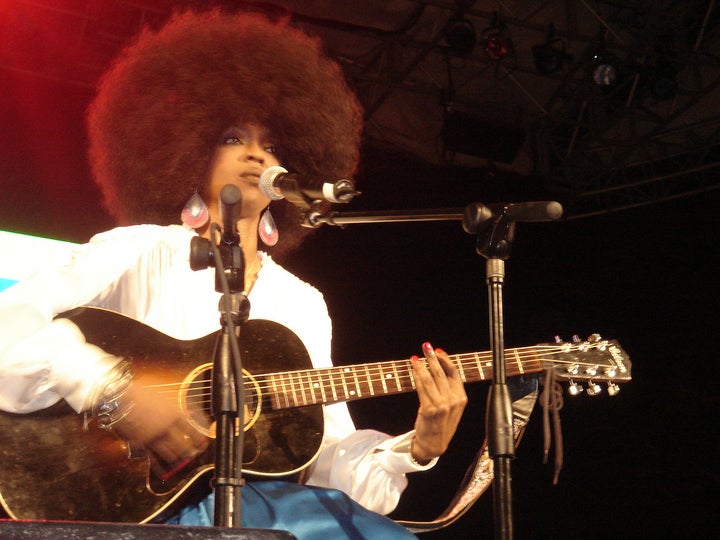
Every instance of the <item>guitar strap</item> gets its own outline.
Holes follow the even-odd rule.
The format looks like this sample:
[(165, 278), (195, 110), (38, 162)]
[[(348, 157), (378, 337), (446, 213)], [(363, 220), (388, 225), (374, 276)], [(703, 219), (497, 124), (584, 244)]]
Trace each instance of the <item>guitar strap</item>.
[[(427, 522), (395, 520), (413, 533), (420, 533), (433, 531), (446, 527), (466, 513), (487, 489), (493, 480), (493, 461), (489, 456), (487, 444), (486, 439), (482, 446), (468, 469), (458, 490), (450, 503), (443, 513), (433, 520)], [(515, 445), (519, 444), (538, 396), (539, 391), (535, 390), (512, 402), (513, 422), (513, 433)]]

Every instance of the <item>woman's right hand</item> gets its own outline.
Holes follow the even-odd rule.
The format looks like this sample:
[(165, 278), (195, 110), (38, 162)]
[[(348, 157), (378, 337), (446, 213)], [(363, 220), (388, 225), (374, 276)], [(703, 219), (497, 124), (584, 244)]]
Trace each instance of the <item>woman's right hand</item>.
[(126, 441), (133, 452), (141, 449), (149, 456), (152, 472), (164, 481), (183, 468), (206, 449), (209, 443), (208, 439), (189, 424), (175, 402), (164, 397), (153, 387), (159, 386), (150, 377), (142, 376), (133, 380), (122, 398), (122, 405), (131, 407), (126, 416), (113, 425), (113, 430)]

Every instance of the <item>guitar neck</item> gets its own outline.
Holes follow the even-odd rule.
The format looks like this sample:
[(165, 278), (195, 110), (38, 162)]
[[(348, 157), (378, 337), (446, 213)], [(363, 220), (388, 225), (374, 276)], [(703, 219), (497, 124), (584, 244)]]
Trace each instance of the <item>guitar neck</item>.
[[(338, 367), (273, 373), (255, 377), (264, 380), (261, 384), (265, 387), (265, 394), (269, 396), (273, 408), (280, 409), (319, 404), (328, 404), (415, 391), (416, 387), (410, 359), (406, 360), (377, 362)], [(492, 352), (476, 352), (448, 356), (454, 363), (463, 382), (474, 382), (492, 379)], [(541, 346), (505, 350), (506, 372), (508, 376), (543, 371), (539, 350), (547, 348)]]

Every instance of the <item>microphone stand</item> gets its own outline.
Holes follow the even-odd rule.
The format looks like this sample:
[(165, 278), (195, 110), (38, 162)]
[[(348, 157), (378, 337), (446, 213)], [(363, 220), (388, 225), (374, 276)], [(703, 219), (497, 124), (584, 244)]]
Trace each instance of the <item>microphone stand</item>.
[(215, 266), (215, 289), (223, 294), (219, 302), (221, 331), (217, 338), (213, 359), (211, 412), (216, 424), (215, 473), (212, 483), (215, 495), (214, 512), (214, 525), (220, 527), (239, 528), (241, 521), (241, 489), (244, 484), (242, 473), (244, 434), (244, 407), (245, 399), (241, 357), (238, 340), (241, 329), (249, 318), (250, 304), (244, 292), (245, 259), (238, 238), (227, 240), (224, 236), (217, 247), (204, 238), (196, 237), (191, 240), (190, 264), (193, 271)]
[[(515, 222), (504, 213), (491, 222), (488, 230), (478, 236), (476, 249), (479, 254), (486, 258), (486, 279), (488, 290), (490, 339), (493, 361), (493, 379), (487, 399), (486, 416), (486, 431), (489, 457), (493, 460), (494, 473), (493, 492), (494, 523), (495, 539), (513, 539), (511, 475), (510, 461), (515, 457), (512, 417), (512, 402), (507, 384), (504, 350), (503, 289), (505, 272), (504, 261), (508, 259), (514, 234)], [(476, 228), (465, 223), (466, 229), (475, 232), (482, 231), (487, 228), (487, 223), (483, 222)]]
[(559, 219), (563, 208), (556, 202), (541, 201), (537, 202), (498, 204), (487, 206), (475, 202), (462, 209), (454, 208), (370, 212), (322, 213), (318, 210), (305, 214), (304, 225), (314, 227), (324, 224), (344, 226), (348, 224), (462, 220), (465, 232), (477, 235), (476, 252), (486, 258), (486, 276), (489, 298), (490, 340), (493, 362), (493, 381), (489, 392), (486, 413), (486, 431), (489, 454), (493, 461), (495, 479), (493, 489), (495, 538), (506, 540), (513, 538), (511, 476), (510, 462), (515, 456), (512, 416), (512, 402), (507, 384), (504, 351), (503, 291), (505, 271), (504, 263), (509, 257), (515, 230), (515, 221), (547, 221)]

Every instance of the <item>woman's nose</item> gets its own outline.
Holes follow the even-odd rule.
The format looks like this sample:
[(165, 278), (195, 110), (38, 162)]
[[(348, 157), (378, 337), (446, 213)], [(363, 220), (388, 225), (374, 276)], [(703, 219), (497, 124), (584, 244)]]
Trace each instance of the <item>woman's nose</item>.
[(254, 161), (262, 164), (265, 160), (264, 153), (262, 149), (259, 144), (253, 141), (246, 144), (245, 160), (250, 161)]

